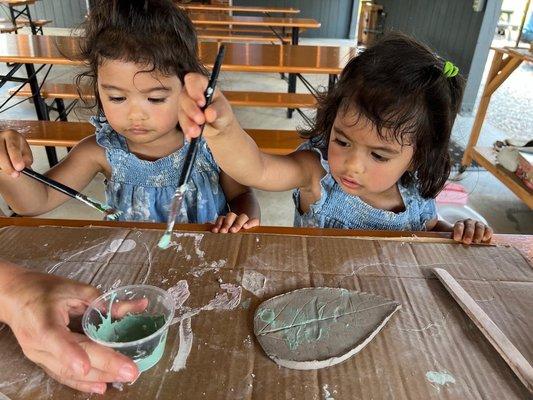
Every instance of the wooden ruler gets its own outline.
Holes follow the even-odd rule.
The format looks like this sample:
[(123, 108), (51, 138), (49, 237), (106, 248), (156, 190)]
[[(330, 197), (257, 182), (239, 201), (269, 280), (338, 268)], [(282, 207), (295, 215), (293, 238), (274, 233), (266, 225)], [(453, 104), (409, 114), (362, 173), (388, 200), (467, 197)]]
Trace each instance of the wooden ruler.
[(533, 393), (533, 368), (526, 358), (520, 352), (485, 312), (479, 306), (475, 301), (452, 276), (445, 270), (441, 268), (432, 268), (432, 270), (460, 306), (488, 340), (529, 391)]

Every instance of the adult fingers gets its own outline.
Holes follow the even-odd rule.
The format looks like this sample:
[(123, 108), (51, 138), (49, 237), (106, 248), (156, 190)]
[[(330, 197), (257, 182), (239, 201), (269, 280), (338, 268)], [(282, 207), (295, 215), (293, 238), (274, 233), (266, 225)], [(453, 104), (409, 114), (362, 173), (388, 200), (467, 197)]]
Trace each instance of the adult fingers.
[(107, 384), (103, 382), (79, 381), (74, 379), (68, 378), (63, 377), (56, 374), (52, 371), (43, 366), (42, 367), (46, 373), (54, 379), (60, 383), (82, 392), (104, 394), (107, 388)]
[(41, 337), (38, 349), (49, 354), (57, 361), (39, 360), (34, 360), (34, 358), (38, 358), (43, 354), (37, 353), (32, 357), (28, 356), (32, 361), (39, 362), (44, 365), (57, 375), (70, 379), (79, 379), (87, 374), (91, 368), (89, 356), (77, 342), (78, 337), (65, 327), (49, 327), (45, 333)]
[(113, 303), (112, 307), (111, 312), (112, 317), (117, 318), (121, 318), (128, 313), (140, 313), (145, 310), (148, 305), (149, 300), (145, 298), (140, 298), (142, 299), (124, 300)]
[(88, 354), (92, 368), (87, 375), (87, 380), (93, 380), (103, 382), (132, 382), (136, 380), (139, 374), (137, 366), (130, 358), (111, 349), (100, 345), (89, 340), (85, 339), (80, 342), (80, 345), (84, 350)]

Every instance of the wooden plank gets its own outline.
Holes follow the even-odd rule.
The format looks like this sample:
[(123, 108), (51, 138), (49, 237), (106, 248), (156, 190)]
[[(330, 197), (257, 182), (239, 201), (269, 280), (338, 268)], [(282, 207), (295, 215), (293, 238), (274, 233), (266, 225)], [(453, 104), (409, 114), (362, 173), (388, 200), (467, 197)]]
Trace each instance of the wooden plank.
[[(290, 235), (343, 237), (374, 238), (415, 242), (432, 242), (449, 243), (453, 245), (462, 245), (449, 239), (450, 234), (446, 232), (402, 231), (362, 230), (354, 230), (327, 228), (300, 228), (277, 226), (259, 226), (243, 233), (260, 233)], [(28, 226), (32, 227), (45, 226), (69, 226), (73, 227), (94, 226), (99, 226), (165, 230), (167, 224), (161, 223), (135, 221), (121, 222), (117, 221), (62, 219), (54, 219), (31, 217), (0, 217), (0, 227), (9, 226)], [(533, 235), (495, 234), (493, 238), (494, 244), (515, 247), (523, 251), (529, 261), (533, 262), (533, 255), (524, 251), (533, 248)], [(212, 225), (190, 224), (175, 224), (175, 230), (196, 231), (210, 231)], [(471, 246), (490, 246), (485, 243)]]
[(475, 147), (472, 151), (472, 158), (485, 169), (491, 173), (517, 196), (531, 209), (533, 209), (533, 192), (527, 188), (517, 176), (504, 168), (497, 164), (494, 152), (491, 147)]
[(232, 6), (220, 4), (178, 4), (179, 7), (186, 10), (199, 11), (214, 11), (237, 12), (264, 13), (275, 13), (296, 14), (300, 13), (300, 10), (295, 8), (289, 7), (279, 7), (247, 6), (232, 5)]
[[(238, 33), (234, 33), (227, 31), (213, 31), (197, 31), (197, 37), (202, 40), (215, 40), (227, 42), (253, 42), (280, 43), (280, 39), (273, 34), (260, 36), (260, 35)], [(290, 43), (291, 39), (287, 37), (282, 39), (284, 43)]]
[(5, 5), (8, 6), (16, 7), (19, 6), (35, 4), (36, 0), (1, 0), (0, 3)]
[[(394, 238), (409, 238), (418, 237), (420, 242), (427, 238), (436, 238), (447, 239), (449, 235), (437, 232), (393, 231), (365, 230), (355, 230), (316, 228), (300, 228), (273, 226), (260, 226), (241, 233), (261, 233), (291, 235), (318, 236), (351, 237)], [(28, 217), (0, 217), (0, 227), (9, 226), (68, 226), (72, 227), (99, 226), (133, 228), (166, 230), (166, 224), (149, 222), (135, 221), (128, 222), (118, 221), (88, 220), (64, 219), (52, 219)], [(175, 224), (175, 230), (198, 231), (210, 231), (212, 225), (207, 224), (203, 225), (199, 224)]]
[[(18, 131), (25, 136), (30, 145), (43, 146), (58, 146), (73, 147), (80, 141), (94, 133), (94, 128), (89, 122), (38, 121), (3, 120), (0, 123), (0, 129), (13, 129)], [(281, 155), (288, 154), (295, 150), (303, 141), (298, 135), (296, 131), (282, 130), (254, 129), (246, 129), (247, 133), (252, 137), (262, 151), (271, 154), (277, 154)]]
[[(261, 107), (300, 108), (316, 108), (317, 104), (316, 98), (312, 94), (300, 93), (270, 92), (229, 91), (223, 91), (224, 95), (228, 100), (232, 106)], [(66, 100), (77, 100), (79, 97), (75, 84), (51, 83), (45, 83), (41, 88), (41, 96), (46, 99), (53, 99), (58, 98)], [(23, 97), (28, 97), (32, 95), (30, 86), (26, 83), (16, 94), (16, 96)], [(94, 95), (90, 93), (90, 89), (86, 88), (82, 90), (84, 98), (93, 99)], [(17, 88), (9, 89), (9, 93), (14, 93)]]
[(447, 271), (441, 268), (431, 268), (448, 291), (477, 327), (505, 361), (528, 390), (533, 393), (533, 368), (527, 360), (492, 320), (475, 301)]
[(223, 14), (193, 13), (189, 15), (189, 16), (194, 25), (217, 25), (254, 26), (260, 26), (283, 27), (290, 28), (294, 27), (303, 28), (320, 28), (321, 23), (313, 19), (295, 18), (281, 18), (265, 17), (243, 16), (231, 16)]
[[(319, 74), (339, 74), (348, 61), (357, 54), (357, 47), (309, 46), (303, 46), (243, 43), (228, 43), (222, 70), (230, 72), (253, 72)], [(79, 38), (64, 36), (16, 35), (2, 34), (0, 38), (0, 62), (65, 65), (84, 66), (83, 60), (74, 60), (79, 44)], [(203, 42), (199, 44), (199, 56), (206, 66), (211, 68), (218, 52), (219, 43)]]

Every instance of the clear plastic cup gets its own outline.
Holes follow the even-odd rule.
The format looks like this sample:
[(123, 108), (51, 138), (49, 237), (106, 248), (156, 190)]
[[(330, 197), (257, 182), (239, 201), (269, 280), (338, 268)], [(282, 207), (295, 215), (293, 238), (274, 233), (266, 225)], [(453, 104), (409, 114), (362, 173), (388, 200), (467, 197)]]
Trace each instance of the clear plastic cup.
[(174, 300), (168, 292), (155, 286), (145, 285), (131, 285), (114, 289), (100, 296), (92, 302), (83, 315), (82, 326), (86, 335), (95, 342), (118, 351), (132, 359), (137, 365), (140, 372), (146, 371), (157, 363), (163, 355), (168, 331), (174, 315)]

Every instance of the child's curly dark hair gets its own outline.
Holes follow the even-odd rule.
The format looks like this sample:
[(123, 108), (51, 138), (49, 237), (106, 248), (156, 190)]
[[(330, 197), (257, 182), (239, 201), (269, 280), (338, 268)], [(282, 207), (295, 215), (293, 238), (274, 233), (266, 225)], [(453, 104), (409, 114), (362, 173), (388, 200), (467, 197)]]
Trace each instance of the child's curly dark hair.
[[(97, 79), (98, 66), (106, 59), (137, 63), (146, 66), (146, 72), (156, 71), (166, 75), (177, 75), (182, 83), (186, 73), (193, 72), (206, 73), (197, 55), (198, 44), (195, 28), (187, 15), (170, 0), (98, 0), (91, 10), (86, 22), (81, 26), (85, 34), (81, 41), (79, 57), (86, 62), (87, 70), (76, 76), (75, 81), (80, 95), (88, 106), (97, 106), (99, 113), (103, 110), (98, 96)], [(85, 99), (81, 89), (86, 80), (95, 95), (96, 103), (91, 104)]]
[(326, 153), (334, 120), (338, 112), (354, 111), (357, 115), (369, 119), (375, 127), (380, 138), (414, 146), (414, 152), (411, 167), (401, 178), (401, 183), (405, 185), (416, 183), (422, 198), (434, 198), (443, 187), (450, 173), (451, 163), (449, 152), (449, 143), (452, 127), (461, 103), (465, 80), (460, 75), (450, 78), (444, 77), (443, 70), (445, 61), (433, 53), (428, 47), (401, 33), (389, 33), (380, 41), (348, 62), (334, 88), (328, 93), (322, 93), (319, 97), (317, 113), (313, 125), (301, 132), (302, 137), (310, 139), (312, 144)]

